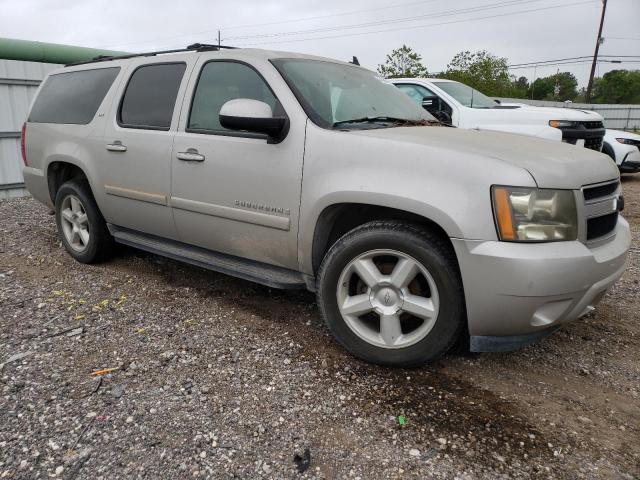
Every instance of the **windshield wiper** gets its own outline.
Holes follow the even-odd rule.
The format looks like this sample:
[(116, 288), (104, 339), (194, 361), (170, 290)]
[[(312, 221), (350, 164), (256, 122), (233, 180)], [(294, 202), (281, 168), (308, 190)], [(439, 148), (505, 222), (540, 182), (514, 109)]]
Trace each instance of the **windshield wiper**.
[(439, 124), (440, 122), (429, 120), (415, 120), (384, 116), (379, 116), (377, 117), (365, 117), (347, 120), (338, 121), (333, 123), (331, 127), (335, 128), (347, 124), (370, 123), (389, 123), (405, 125), (426, 125)]

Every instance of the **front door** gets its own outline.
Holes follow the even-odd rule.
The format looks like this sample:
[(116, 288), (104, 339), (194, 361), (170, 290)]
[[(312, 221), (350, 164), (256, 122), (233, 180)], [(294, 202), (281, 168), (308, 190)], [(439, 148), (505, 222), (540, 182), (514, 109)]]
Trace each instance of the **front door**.
[(286, 115), (284, 109), (263, 77), (254, 67), (238, 61), (224, 60), (203, 60), (196, 67), (189, 91), (194, 92), (186, 100), (183, 115), (173, 146), (171, 203), (178, 236), (181, 241), (224, 253), (289, 268), (297, 268), (297, 237), (305, 126), (305, 122), (292, 122), (287, 136), (279, 143), (269, 143), (266, 136), (245, 132), (230, 131), (220, 125), (219, 112), (223, 104), (232, 99), (245, 98), (262, 101), (270, 105), (275, 115)]
[(100, 161), (96, 162), (99, 180), (104, 192), (101, 208), (106, 219), (117, 225), (164, 237), (175, 238), (175, 228), (169, 203), (172, 146), (180, 110), (175, 108), (177, 99), (179, 104), (186, 85), (181, 89), (187, 67), (187, 62), (139, 64), (149, 59), (143, 59), (130, 67), (131, 72), (122, 92), (114, 101), (106, 124)]
[(448, 104), (432, 91), (422, 85), (414, 84), (397, 84), (396, 86), (419, 105), (420, 105), (432, 115), (443, 123), (452, 124), (453, 109)]

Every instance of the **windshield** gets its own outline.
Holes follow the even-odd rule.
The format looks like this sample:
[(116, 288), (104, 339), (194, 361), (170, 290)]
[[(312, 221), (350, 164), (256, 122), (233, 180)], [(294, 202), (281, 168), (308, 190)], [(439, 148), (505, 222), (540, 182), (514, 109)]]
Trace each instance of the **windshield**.
[(373, 72), (360, 67), (324, 61), (303, 59), (277, 59), (272, 61), (292, 90), (313, 122), (324, 128), (383, 128), (402, 125), (408, 122), (433, 122), (437, 120), (413, 102), (403, 93), (394, 86), (385, 82)]
[(437, 86), (448, 94), (464, 106), (474, 108), (484, 109), (497, 107), (499, 104), (487, 96), (467, 85), (457, 82), (433, 82), (433, 84)]

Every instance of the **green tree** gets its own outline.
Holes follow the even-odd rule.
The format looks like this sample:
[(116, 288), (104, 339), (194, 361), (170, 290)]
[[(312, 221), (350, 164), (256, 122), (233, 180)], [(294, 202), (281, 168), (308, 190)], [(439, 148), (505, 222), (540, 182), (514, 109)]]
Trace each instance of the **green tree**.
[(601, 78), (596, 78), (594, 84), (593, 103), (599, 103), (630, 104), (636, 104), (640, 103), (640, 70), (612, 70), (603, 75)]
[(482, 50), (474, 53), (467, 51), (460, 52), (454, 56), (443, 75), (446, 78), (464, 83), (490, 96), (508, 96), (512, 94), (514, 90), (513, 82), (508, 70), (508, 60), (503, 57), (497, 57), (486, 51)]
[(525, 98), (529, 91), (530, 86), (529, 82), (527, 78), (522, 76), (517, 79), (512, 81), (512, 88), (510, 96), (514, 98)]
[(401, 48), (394, 50), (386, 56), (385, 63), (378, 65), (377, 72), (385, 78), (394, 78), (407, 77), (411, 78), (428, 76), (427, 68), (422, 63), (422, 59), (420, 55), (404, 44)]
[(576, 78), (571, 72), (562, 72), (549, 76), (536, 79), (533, 83), (528, 95), (537, 100), (558, 100), (556, 101), (575, 100), (579, 93), (577, 89), (578, 83)]

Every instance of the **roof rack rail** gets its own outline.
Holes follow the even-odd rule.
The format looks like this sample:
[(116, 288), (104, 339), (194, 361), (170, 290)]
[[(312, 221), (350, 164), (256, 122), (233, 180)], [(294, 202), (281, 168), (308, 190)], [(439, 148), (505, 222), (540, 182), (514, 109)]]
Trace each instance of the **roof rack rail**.
[(71, 63), (64, 66), (74, 66), (102, 62), (132, 58), (153, 56), (172, 53), (186, 52), (197, 51), (195, 52), (212, 51), (218, 51), (224, 49), (234, 49), (237, 47), (223, 45), (200, 43), (194, 43), (185, 48), (155, 51), (114, 56), (98, 56), (89, 60)]

